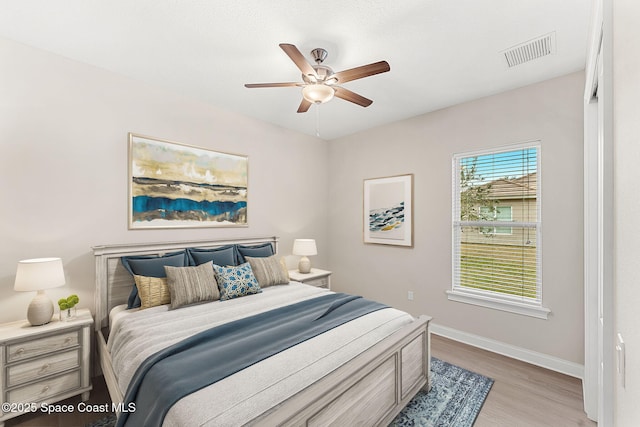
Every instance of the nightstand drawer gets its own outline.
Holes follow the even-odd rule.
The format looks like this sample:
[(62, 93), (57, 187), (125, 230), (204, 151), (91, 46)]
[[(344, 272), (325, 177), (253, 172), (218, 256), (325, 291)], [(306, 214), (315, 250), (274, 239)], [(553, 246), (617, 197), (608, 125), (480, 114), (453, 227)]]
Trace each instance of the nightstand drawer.
[(312, 286), (328, 288), (328, 281), (329, 281), (328, 277), (322, 277), (317, 279), (305, 280), (304, 283)]
[(51, 355), (45, 358), (38, 359), (16, 364), (7, 368), (7, 387), (11, 387), (22, 384), (74, 368), (79, 367), (79, 349), (68, 351)]
[(45, 337), (35, 340), (20, 343), (12, 344), (7, 347), (7, 361), (12, 362), (26, 359), (43, 354), (78, 345), (79, 343), (79, 330), (74, 330), (57, 335)]
[(7, 392), (7, 402), (13, 403), (28, 402), (40, 402), (58, 394), (80, 388), (81, 384), (80, 379), (80, 371), (77, 370), (72, 372), (58, 376), (49, 378), (38, 382), (11, 390)]

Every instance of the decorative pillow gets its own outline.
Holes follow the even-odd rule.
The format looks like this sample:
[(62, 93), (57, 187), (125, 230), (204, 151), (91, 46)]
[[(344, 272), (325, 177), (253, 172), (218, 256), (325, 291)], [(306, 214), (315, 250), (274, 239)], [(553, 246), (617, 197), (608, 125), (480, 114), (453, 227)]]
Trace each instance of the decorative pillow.
[[(179, 267), (188, 266), (186, 253), (183, 249), (182, 251), (170, 253), (163, 256), (158, 256), (154, 255), (148, 256), (129, 256), (121, 257), (121, 261), (123, 265), (129, 272), (132, 276), (139, 275), (149, 277), (167, 277), (163, 266), (167, 265)], [(135, 308), (141, 306), (141, 301), (135, 283), (128, 299), (128, 308)]]
[(229, 266), (225, 267), (214, 265), (217, 280), (220, 291), (220, 300), (226, 300), (243, 296), (262, 292), (258, 282), (253, 273), (249, 263), (245, 263), (238, 266)]
[(190, 248), (186, 249), (189, 260), (189, 264), (195, 266), (211, 261), (217, 265), (225, 266), (229, 265), (233, 266), (237, 265), (235, 247), (234, 245), (230, 245), (212, 249)]
[(275, 256), (257, 258), (246, 256), (245, 258), (251, 266), (253, 272), (261, 288), (267, 287), (275, 285), (288, 284), (290, 280), (288, 272), (283, 259), (279, 259)]
[(144, 309), (171, 303), (171, 297), (166, 278), (159, 278), (136, 275), (134, 277), (141, 303), (140, 309)]
[(212, 261), (197, 266), (185, 267), (179, 267), (165, 266), (167, 277), (167, 282), (171, 296), (171, 308), (174, 309), (199, 302), (212, 301), (220, 299), (220, 295), (216, 281)]
[(241, 264), (246, 262), (245, 256), (254, 257), (268, 257), (274, 255), (274, 251), (273, 246), (269, 243), (263, 243), (265, 244), (254, 245), (252, 246), (236, 245), (238, 263)]

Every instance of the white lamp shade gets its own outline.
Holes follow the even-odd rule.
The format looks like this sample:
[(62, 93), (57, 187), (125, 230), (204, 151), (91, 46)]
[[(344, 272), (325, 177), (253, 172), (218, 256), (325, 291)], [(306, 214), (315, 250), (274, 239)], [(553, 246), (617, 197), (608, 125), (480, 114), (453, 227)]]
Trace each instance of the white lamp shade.
[(65, 279), (62, 261), (60, 258), (40, 258), (36, 259), (30, 259), (19, 261), (18, 263), (14, 287), (14, 291), (36, 291), (63, 286), (65, 283)]
[(293, 252), (292, 250), (293, 255), (299, 255), (304, 256), (317, 255), (316, 243), (314, 239), (295, 239), (293, 247)]
[(308, 101), (312, 103), (324, 103), (330, 101), (334, 96), (335, 90), (331, 87), (327, 85), (323, 84), (310, 84), (305, 86), (302, 90), (302, 94), (304, 98)]

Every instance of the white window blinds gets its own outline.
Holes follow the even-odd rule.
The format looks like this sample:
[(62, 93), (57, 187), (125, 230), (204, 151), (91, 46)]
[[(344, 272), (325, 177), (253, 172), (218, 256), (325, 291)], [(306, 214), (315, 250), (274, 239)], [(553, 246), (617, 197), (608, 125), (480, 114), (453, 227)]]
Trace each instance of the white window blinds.
[(466, 153), (454, 156), (453, 163), (453, 292), (527, 304), (542, 305), (541, 286), (540, 228), (539, 144), (528, 144), (489, 152)]

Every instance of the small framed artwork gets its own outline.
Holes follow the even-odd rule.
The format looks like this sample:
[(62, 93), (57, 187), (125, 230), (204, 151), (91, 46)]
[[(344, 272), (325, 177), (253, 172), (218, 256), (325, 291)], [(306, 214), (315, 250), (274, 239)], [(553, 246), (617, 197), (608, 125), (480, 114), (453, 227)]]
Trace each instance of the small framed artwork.
[(219, 152), (135, 134), (129, 132), (129, 229), (208, 227), (230, 227), (247, 226), (248, 156)]
[(380, 178), (364, 179), (364, 204), (364, 243), (393, 245), (413, 247), (413, 174), (402, 175)]

